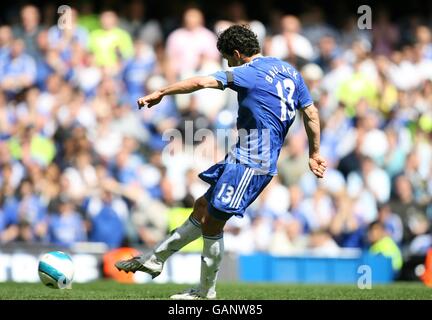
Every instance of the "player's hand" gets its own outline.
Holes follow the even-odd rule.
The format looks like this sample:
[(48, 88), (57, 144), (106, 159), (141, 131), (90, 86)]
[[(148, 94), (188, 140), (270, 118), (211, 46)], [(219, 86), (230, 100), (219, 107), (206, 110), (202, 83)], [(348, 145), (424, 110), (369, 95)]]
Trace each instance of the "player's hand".
[(325, 170), (326, 170), (327, 164), (325, 160), (321, 155), (317, 154), (316, 155), (312, 155), (309, 159), (309, 166), (310, 170), (314, 173), (315, 176), (319, 178), (323, 178)]
[(139, 98), (137, 101), (139, 108), (140, 109), (144, 107), (150, 108), (159, 103), (163, 97), (163, 95), (158, 91), (156, 91), (146, 96)]

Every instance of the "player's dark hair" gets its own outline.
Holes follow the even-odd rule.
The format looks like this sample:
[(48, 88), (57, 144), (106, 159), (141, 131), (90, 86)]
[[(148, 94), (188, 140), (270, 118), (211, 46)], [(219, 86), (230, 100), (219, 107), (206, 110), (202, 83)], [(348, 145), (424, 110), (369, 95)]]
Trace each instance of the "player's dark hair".
[(241, 53), (248, 57), (261, 52), (258, 40), (256, 34), (246, 25), (234, 25), (219, 34), (217, 42), (217, 48), (222, 54), (233, 55), (235, 50), (237, 50)]

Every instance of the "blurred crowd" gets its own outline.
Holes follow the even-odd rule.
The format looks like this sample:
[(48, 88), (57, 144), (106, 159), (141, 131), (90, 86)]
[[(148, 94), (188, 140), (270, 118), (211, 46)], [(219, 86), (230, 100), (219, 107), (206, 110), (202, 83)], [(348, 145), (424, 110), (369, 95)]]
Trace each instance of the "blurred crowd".
[[(192, 149), (181, 144), (170, 147), (178, 151), (168, 160), (160, 155), (168, 143), (162, 134), (173, 127), (185, 133), (188, 121), (193, 121), (193, 132), (203, 128), (214, 130), (234, 127), (237, 109), (236, 96), (230, 91), (206, 90), (185, 96), (166, 97), (156, 108), (138, 111), (135, 99), (162, 86), (193, 75), (206, 75), (227, 67), (216, 48), (216, 34), (234, 23), (247, 23), (257, 35), (265, 55), (271, 55), (288, 61), (300, 70), (320, 111), (322, 134), (321, 151), (330, 164), (325, 178), (319, 181), (309, 172), (307, 139), (298, 114), (279, 159), (279, 174), (242, 219), (233, 218), (228, 222), (225, 233), (226, 250), (244, 253), (262, 251), (277, 254), (296, 254), (306, 251), (335, 255), (343, 248), (373, 248), (394, 251), (401, 250), (404, 255), (423, 254), (432, 244), (432, 36), (430, 26), (418, 19), (403, 27), (389, 19), (385, 11), (375, 12), (372, 30), (358, 29), (356, 17), (347, 16), (343, 29), (330, 25), (319, 8), (314, 8), (299, 16), (278, 12), (268, 25), (248, 18), (244, 5), (235, 2), (227, 7), (229, 19), (221, 19), (208, 26), (201, 9), (190, 7), (182, 15), (182, 24), (167, 34), (161, 21), (146, 19), (145, 5), (140, 1), (131, 1), (126, 5), (124, 17), (113, 11), (92, 12), (74, 9), (66, 22), (48, 26), (42, 21), (39, 9), (29, 4), (20, 9), (20, 24), (0, 26), (0, 244), (19, 241), (70, 246), (79, 242), (104, 242), (110, 249), (125, 245), (153, 246), (167, 233), (171, 211), (175, 208), (190, 208), (194, 200), (206, 191), (207, 185), (197, 177), (198, 173), (224, 157), (224, 150), (217, 139), (195, 143)], [(213, 154), (199, 158), (189, 152), (206, 144), (216, 145)], [(402, 263), (396, 258), (396, 269)]]

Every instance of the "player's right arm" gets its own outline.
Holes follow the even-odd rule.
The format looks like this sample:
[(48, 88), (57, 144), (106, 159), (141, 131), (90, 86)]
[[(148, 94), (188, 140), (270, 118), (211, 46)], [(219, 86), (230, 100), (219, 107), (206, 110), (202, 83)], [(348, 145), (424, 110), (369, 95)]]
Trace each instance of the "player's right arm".
[(201, 89), (210, 88), (221, 89), (221, 83), (211, 76), (197, 76), (191, 78), (174, 83), (158, 90), (148, 95), (138, 99), (137, 103), (140, 109), (145, 106), (149, 108), (157, 104), (161, 101), (163, 97), (167, 95), (184, 94), (193, 92)]
[(303, 116), (304, 124), (308, 139), (309, 145), (309, 166), (311, 171), (319, 178), (323, 178), (325, 170), (327, 166), (325, 159), (320, 155), (320, 129), (319, 116), (317, 108), (312, 104), (306, 107), (301, 109)]

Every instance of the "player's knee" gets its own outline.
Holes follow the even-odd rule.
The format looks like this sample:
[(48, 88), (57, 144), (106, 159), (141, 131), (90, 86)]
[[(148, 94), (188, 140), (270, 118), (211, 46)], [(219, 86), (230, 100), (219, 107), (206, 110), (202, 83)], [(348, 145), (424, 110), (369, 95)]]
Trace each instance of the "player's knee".
[(203, 218), (201, 226), (203, 235), (206, 236), (215, 236), (221, 234), (223, 231), (224, 226), (226, 222), (226, 221), (219, 220), (214, 218), (206, 211), (206, 212)]
[(220, 231), (216, 229), (214, 224), (211, 220), (204, 218), (202, 223), (201, 226), (202, 232), (204, 236), (212, 236), (216, 235), (221, 232)]

